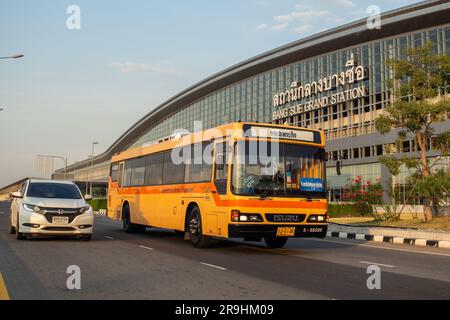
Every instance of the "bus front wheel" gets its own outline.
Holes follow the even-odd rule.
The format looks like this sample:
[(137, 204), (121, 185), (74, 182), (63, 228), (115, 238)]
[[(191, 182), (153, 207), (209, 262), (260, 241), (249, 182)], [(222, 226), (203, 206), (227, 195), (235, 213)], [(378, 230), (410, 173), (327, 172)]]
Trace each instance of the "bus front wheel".
[(210, 237), (203, 235), (202, 230), (202, 223), (201, 216), (199, 208), (195, 205), (190, 212), (189, 221), (189, 230), (191, 242), (194, 246), (199, 248), (203, 248), (207, 247), (211, 245), (211, 241)]
[(279, 237), (264, 237), (265, 242), (268, 247), (271, 248), (280, 248), (284, 247), (287, 242), (288, 238), (284, 237), (285, 238)]

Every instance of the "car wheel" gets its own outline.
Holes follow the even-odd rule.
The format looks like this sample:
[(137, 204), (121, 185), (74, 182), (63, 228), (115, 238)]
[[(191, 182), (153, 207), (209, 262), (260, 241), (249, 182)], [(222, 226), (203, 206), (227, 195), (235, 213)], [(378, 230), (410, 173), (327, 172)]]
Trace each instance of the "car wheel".
[(200, 211), (198, 207), (194, 207), (190, 212), (189, 225), (189, 230), (191, 242), (195, 247), (201, 248), (205, 248), (211, 246), (211, 237), (203, 235), (202, 230), (202, 223)]
[(19, 226), (20, 224), (19, 219), (19, 215), (17, 215), (16, 224), (17, 222), (16, 227), (16, 239), (19, 240), (25, 240), (26, 238), (24, 234), (25, 233), (20, 232)]
[(264, 237), (266, 244), (269, 248), (280, 248), (284, 247), (287, 242), (288, 238), (284, 237)]
[(92, 237), (92, 235), (82, 235), (81, 238), (82, 241), (91, 241)]
[(126, 205), (123, 210), (123, 219), (122, 217), (123, 227), (124, 231), (128, 233), (144, 233), (146, 228), (145, 226), (140, 225), (132, 223), (131, 224), (130, 214), (130, 210), (128, 205)]

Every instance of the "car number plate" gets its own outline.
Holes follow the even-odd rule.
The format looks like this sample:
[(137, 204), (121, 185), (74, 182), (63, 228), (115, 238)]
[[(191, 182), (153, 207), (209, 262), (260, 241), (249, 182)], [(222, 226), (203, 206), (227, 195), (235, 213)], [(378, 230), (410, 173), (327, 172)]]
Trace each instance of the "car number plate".
[(57, 224), (68, 224), (69, 222), (69, 218), (67, 217), (53, 217), (52, 219), (52, 223)]
[(276, 236), (281, 237), (291, 237), (295, 235), (295, 227), (278, 227), (277, 230)]

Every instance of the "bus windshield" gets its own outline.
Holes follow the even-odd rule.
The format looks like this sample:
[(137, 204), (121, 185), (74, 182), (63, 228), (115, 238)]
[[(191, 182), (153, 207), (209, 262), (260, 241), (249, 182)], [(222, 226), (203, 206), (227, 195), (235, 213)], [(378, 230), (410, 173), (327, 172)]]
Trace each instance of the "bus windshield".
[(264, 197), (272, 196), (291, 197), (321, 197), (325, 196), (325, 152), (323, 148), (295, 144), (272, 142), (258, 141), (240, 141), (235, 144), (233, 164), (232, 192), (237, 195), (246, 195)]

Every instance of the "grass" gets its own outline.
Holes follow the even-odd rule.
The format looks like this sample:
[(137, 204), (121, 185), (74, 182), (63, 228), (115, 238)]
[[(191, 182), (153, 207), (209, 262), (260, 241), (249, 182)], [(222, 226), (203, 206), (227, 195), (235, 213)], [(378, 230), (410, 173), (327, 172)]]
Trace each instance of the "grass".
[(396, 221), (375, 221), (371, 218), (338, 218), (330, 219), (331, 222), (339, 223), (344, 224), (351, 224), (356, 226), (360, 225), (369, 226), (380, 226), (408, 228), (423, 229), (430, 229), (439, 230), (450, 231), (450, 217), (435, 217), (431, 221), (426, 223), (419, 219), (404, 219)]
[(373, 220), (373, 218), (369, 217), (343, 217), (341, 218), (330, 218), (330, 222), (342, 224), (354, 224), (372, 222)]

